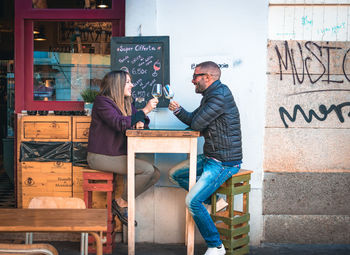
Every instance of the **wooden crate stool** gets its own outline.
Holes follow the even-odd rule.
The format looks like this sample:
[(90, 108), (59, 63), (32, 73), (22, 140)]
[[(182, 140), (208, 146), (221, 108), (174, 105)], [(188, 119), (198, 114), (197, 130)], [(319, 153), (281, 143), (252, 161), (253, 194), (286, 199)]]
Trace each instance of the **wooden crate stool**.
[[(210, 214), (220, 234), (221, 239), (226, 249), (226, 255), (240, 255), (249, 253), (249, 232), (250, 228), (248, 223), (250, 218), (249, 209), (249, 196), (250, 188), (249, 179), (250, 181), (252, 171), (245, 170), (241, 169), (238, 173), (234, 175), (230, 178), (212, 195), (211, 200), (212, 205), (211, 214)], [(228, 205), (225, 211), (216, 212), (217, 194), (225, 194)], [(234, 210), (234, 204), (235, 196), (239, 195), (243, 193), (243, 200), (242, 211)]]
[[(84, 200), (87, 208), (92, 208), (92, 192), (107, 192), (107, 209), (108, 213), (107, 222), (107, 232), (103, 233), (103, 235), (106, 241), (103, 245), (103, 253), (111, 254), (115, 244), (114, 241), (116, 232), (115, 234), (114, 230), (115, 226), (115, 222), (112, 211), (112, 199), (114, 198), (115, 188), (115, 174), (111, 172), (106, 172), (85, 168), (81, 171), (83, 171), (83, 180)], [(96, 248), (92, 246), (94, 244), (94, 240), (89, 235), (89, 252), (96, 252)]]

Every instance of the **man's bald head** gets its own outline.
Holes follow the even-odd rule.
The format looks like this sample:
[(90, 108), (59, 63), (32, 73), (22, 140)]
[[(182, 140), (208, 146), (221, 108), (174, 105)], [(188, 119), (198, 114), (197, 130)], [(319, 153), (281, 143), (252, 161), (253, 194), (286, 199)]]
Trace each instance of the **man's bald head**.
[(196, 64), (196, 68), (200, 68), (201, 72), (211, 74), (209, 75), (213, 76), (214, 80), (219, 80), (221, 76), (221, 71), (219, 67), (215, 62), (211, 61), (205, 61), (207, 62), (203, 62), (197, 65)]

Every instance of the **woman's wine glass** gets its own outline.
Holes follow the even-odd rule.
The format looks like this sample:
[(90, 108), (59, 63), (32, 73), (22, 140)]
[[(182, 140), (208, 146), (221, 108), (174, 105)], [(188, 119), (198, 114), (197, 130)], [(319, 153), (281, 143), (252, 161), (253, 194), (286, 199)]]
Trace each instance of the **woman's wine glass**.
[(167, 84), (163, 87), (165, 99), (166, 98), (170, 100), (173, 99), (174, 95), (174, 94), (173, 90), (172, 90), (170, 85), (168, 84)]
[[(152, 95), (154, 98), (158, 98), (162, 96), (162, 84), (155, 84), (152, 89)], [(153, 110), (156, 111), (156, 109)]]

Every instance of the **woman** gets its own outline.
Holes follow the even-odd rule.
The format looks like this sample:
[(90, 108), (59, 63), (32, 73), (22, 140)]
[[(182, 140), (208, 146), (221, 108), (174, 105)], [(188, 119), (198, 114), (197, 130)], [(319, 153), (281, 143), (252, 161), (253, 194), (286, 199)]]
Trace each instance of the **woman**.
[[(131, 90), (133, 86), (129, 73), (122, 71), (113, 71), (106, 74), (102, 81), (99, 94), (95, 99), (92, 111), (92, 117), (89, 134), (87, 160), (90, 168), (104, 171), (113, 172), (122, 175), (127, 175), (127, 138), (125, 134), (126, 130), (132, 128), (147, 128), (149, 123), (148, 113), (152, 111), (156, 106), (159, 100), (155, 98), (151, 99), (143, 109), (138, 111), (132, 104)], [(159, 170), (149, 162), (135, 158), (135, 197), (139, 195), (157, 182), (160, 176)], [(127, 225), (127, 187), (125, 177), (124, 179), (124, 191), (121, 198), (114, 199), (112, 205), (114, 214), (117, 214), (121, 221)]]

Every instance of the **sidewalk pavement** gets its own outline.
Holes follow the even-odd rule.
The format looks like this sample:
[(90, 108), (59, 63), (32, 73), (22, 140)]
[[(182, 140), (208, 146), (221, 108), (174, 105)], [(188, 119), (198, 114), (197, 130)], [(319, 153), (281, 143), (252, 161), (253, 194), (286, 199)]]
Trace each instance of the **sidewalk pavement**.
[[(305, 245), (289, 244), (263, 244), (260, 246), (251, 246), (249, 255), (350, 255), (350, 244), (344, 245), (309, 244)], [(141, 243), (136, 243), (136, 255), (186, 255), (186, 247), (182, 244), (163, 244)], [(80, 255), (80, 243), (76, 242), (49, 242), (58, 250), (60, 255)], [(113, 255), (127, 255), (127, 244), (121, 243), (117, 243), (113, 251)], [(205, 245), (195, 245), (195, 255), (202, 255), (205, 253), (206, 249)]]

